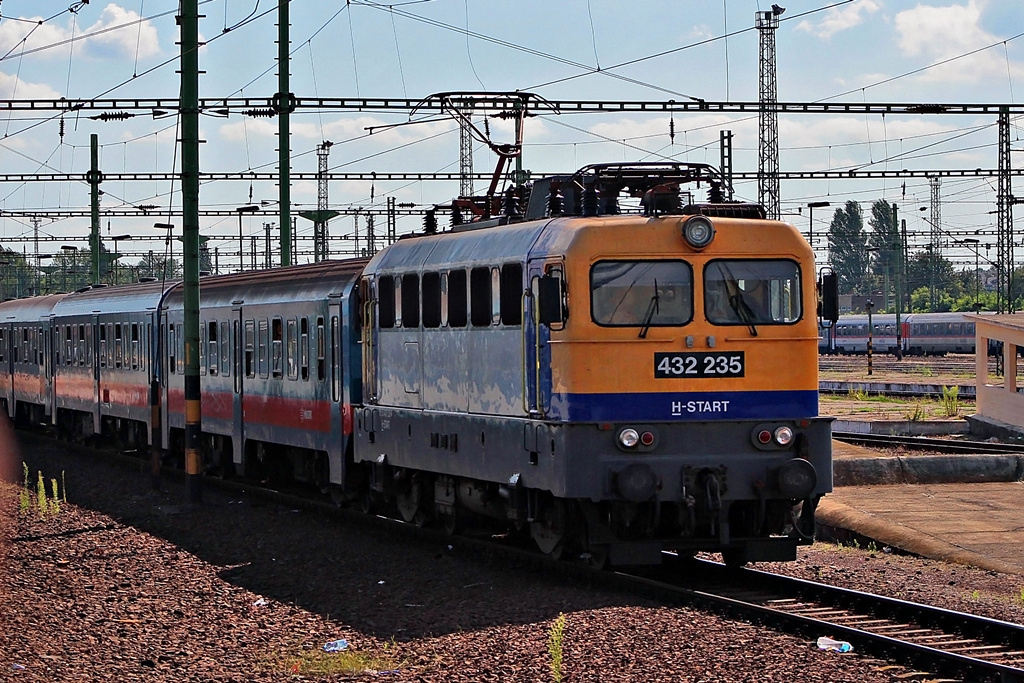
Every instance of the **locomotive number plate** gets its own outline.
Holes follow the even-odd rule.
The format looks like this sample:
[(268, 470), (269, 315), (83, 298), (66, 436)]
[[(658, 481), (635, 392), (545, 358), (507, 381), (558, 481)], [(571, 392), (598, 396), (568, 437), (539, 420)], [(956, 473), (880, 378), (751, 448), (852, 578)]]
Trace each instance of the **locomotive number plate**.
[(745, 368), (744, 352), (717, 353), (713, 352), (695, 352), (691, 353), (654, 353), (654, 378), (700, 378), (723, 377), (743, 377)]

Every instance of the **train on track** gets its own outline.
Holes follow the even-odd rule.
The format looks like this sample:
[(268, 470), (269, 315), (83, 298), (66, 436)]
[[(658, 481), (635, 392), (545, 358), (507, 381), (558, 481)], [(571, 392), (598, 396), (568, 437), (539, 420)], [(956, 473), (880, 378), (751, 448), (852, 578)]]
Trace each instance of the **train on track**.
[[(767, 218), (759, 205), (725, 201), (715, 169), (701, 164), (594, 164), (569, 175), (537, 180), (526, 199), (511, 192), (479, 202), (454, 201), (452, 228), (438, 231), (431, 213), (422, 232), (405, 236), (372, 257), (201, 278), (200, 349), (202, 450), (206, 471), (308, 483), (344, 502), (386, 505), (410, 523), (439, 522), (452, 531), (485, 519), (528, 535), (544, 553), (622, 564), (656, 563), (664, 550), (721, 552), (728, 563), (794, 559), (797, 545), (812, 542), (816, 502), (832, 488), (831, 421), (818, 415), (816, 280), (811, 250), (794, 226)], [(0, 303), (0, 404), (18, 424), (43, 425), (74, 441), (95, 438), (181, 455), (185, 422), (183, 289), (180, 282), (152, 281)], [(695, 191), (709, 191), (709, 201), (695, 200)]]
[[(902, 315), (898, 323), (900, 334), (897, 340), (897, 320), (895, 314), (877, 314), (870, 316), (872, 352), (907, 355), (943, 355), (949, 353), (973, 354), (976, 348), (975, 325), (971, 318), (975, 313), (944, 312), (940, 313), (914, 313)], [(867, 353), (869, 317), (865, 315), (843, 315), (833, 326), (822, 326), (819, 330), (819, 353), (862, 354)], [(990, 356), (999, 350), (993, 341), (989, 349)]]

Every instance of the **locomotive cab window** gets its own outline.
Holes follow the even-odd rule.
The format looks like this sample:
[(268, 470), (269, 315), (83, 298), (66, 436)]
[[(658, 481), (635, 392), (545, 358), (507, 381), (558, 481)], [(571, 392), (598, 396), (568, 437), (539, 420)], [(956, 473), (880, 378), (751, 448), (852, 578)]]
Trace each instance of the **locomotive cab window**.
[(500, 273), (500, 317), (503, 325), (520, 325), (522, 321), (522, 300), (523, 296), (522, 265), (518, 263), (502, 265)]
[(599, 325), (636, 327), (657, 326), (680, 326), (691, 322), (693, 314), (692, 293), (693, 273), (690, 265), (682, 261), (601, 261), (593, 265), (590, 275), (592, 319)]
[(719, 260), (710, 262), (704, 270), (705, 314), (709, 322), (720, 325), (769, 325), (792, 324), (802, 317), (800, 271), (797, 263), (787, 260), (750, 260)]

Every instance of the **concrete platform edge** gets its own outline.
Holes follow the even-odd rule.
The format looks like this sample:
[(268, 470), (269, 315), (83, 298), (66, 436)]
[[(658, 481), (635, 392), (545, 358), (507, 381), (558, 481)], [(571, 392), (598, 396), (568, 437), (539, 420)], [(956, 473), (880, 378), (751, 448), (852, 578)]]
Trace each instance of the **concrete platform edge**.
[(886, 545), (932, 559), (966, 565), (1001, 573), (1020, 574), (1019, 568), (951, 544), (900, 524), (890, 522), (835, 501), (830, 501), (827, 496), (819, 504), (816, 514), (817, 524), (852, 531)]
[(1008, 454), (981, 454), (975, 455), (898, 456), (884, 457), (835, 459), (833, 463), (833, 486), (951, 483), (961, 482), (966, 483), (1003, 482), (1024, 480), (1024, 456)]

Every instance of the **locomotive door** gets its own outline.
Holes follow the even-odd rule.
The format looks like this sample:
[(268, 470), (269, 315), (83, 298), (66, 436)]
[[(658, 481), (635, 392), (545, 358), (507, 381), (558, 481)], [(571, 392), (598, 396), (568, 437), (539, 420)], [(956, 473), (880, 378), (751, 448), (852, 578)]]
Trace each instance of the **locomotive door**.
[(377, 293), (374, 279), (369, 277), (361, 280), (361, 289), (362, 313), (361, 320), (362, 328), (361, 332), (362, 338), (363, 398), (365, 403), (376, 403), (378, 398), (377, 367), (377, 337), (378, 333), (376, 315)]
[(246, 337), (244, 333), (242, 310), (241, 306), (234, 306), (232, 310), (230, 344), (233, 353), (232, 430), (233, 462), (240, 468), (244, 462), (244, 397), (245, 347)]
[[(527, 260), (527, 278), (528, 286), (523, 293), (523, 355), (522, 359), (523, 379), (523, 406), (525, 411), (533, 417), (545, 417), (551, 405), (551, 359), (549, 342), (551, 329), (550, 325), (541, 323), (538, 302), (542, 279), (556, 278), (560, 283), (564, 281), (564, 261), (560, 258), (539, 258)], [(560, 291), (564, 291), (564, 286), (560, 284)]]

